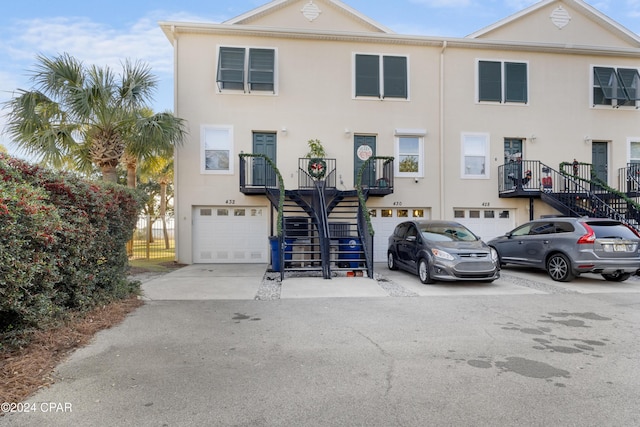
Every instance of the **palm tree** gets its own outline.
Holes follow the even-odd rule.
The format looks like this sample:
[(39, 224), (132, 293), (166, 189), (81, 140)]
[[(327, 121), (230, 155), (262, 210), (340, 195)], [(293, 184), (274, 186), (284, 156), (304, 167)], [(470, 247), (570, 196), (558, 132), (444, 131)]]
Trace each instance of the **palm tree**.
[(157, 86), (157, 81), (146, 64), (125, 60), (121, 74), (117, 77), (109, 67), (85, 66), (67, 53), (53, 58), (38, 55), (37, 64), (32, 73), (33, 89), (29, 91), (19, 89), (16, 97), (7, 102), (9, 109), (7, 128), (9, 134), (21, 149), (52, 166), (59, 167), (71, 159), (78, 169), (85, 170), (93, 164), (101, 170), (103, 180), (117, 182), (116, 169), (125, 151), (137, 158), (181, 144), (186, 134), (184, 121), (170, 113), (140, 114), (151, 100)]
[(158, 183), (160, 187), (160, 192), (159, 217), (161, 218), (163, 229), (163, 234), (165, 242), (165, 248), (169, 249), (169, 240), (166, 219), (166, 215), (168, 202), (167, 191), (169, 185), (173, 180), (173, 157), (169, 156), (156, 156), (158, 157), (148, 158), (141, 164), (141, 173), (143, 181), (154, 181)]
[(153, 164), (159, 161), (164, 162), (173, 156), (174, 147), (181, 145), (184, 141), (185, 131), (182, 122), (174, 117), (169, 113), (154, 114), (151, 109), (143, 108), (138, 112), (139, 118), (139, 125), (134, 130), (135, 134), (129, 137), (130, 142), (127, 146), (121, 160), (127, 171), (127, 185), (132, 188), (136, 188), (137, 174), (137, 168), (141, 161)]

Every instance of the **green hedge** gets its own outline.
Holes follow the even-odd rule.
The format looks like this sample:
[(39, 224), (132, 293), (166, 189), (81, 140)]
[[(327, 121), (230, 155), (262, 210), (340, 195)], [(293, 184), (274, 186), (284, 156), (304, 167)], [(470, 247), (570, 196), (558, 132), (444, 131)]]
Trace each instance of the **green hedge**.
[(36, 327), (53, 319), (68, 310), (85, 310), (102, 303), (125, 297), (136, 291), (139, 284), (127, 280), (128, 262), (125, 243), (131, 238), (142, 202), (142, 197), (136, 192), (120, 185), (86, 181), (72, 174), (56, 172), (0, 154), (0, 335), (12, 334), (23, 329)]

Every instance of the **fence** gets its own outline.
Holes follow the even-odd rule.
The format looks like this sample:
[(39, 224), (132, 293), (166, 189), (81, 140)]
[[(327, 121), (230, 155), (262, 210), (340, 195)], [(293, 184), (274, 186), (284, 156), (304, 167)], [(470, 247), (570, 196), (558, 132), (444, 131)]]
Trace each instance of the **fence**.
[(139, 216), (133, 238), (129, 243), (127, 248), (130, 259), (140, 259), (173, 258), (175, 255), (175, 230), (174, 226), (175, 222), (173, 216), (159, 217), (153, 217), (147, 216)]

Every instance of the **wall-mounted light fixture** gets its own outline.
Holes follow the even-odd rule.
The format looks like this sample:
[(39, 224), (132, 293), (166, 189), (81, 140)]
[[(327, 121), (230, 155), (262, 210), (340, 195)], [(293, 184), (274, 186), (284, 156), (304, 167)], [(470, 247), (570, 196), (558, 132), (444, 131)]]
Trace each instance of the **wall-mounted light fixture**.
[(538, 137), (534, 134), (533, 133), (530, 137), (530, 139), (533, 143), (537, 138)]
[(288, 133), (288, 129), (286, 127), (282, 127), (281, 129), (281, 133), (283, 134), (287, 134)]
[(352, 132), (349, 128), (345, 128), (344, 131), (345, 137), (350, 137), (352, 133)]
[(586, 135), (584, 138), (584, 142), (586, 143), (590, 143), (591, 141), (591, 140), (590, 136)]

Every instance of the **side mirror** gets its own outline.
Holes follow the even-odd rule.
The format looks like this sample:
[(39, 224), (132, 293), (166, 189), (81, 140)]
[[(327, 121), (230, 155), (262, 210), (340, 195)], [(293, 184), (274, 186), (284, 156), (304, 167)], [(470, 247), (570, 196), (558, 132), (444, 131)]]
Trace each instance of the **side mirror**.
[(416, 240), (416, 236), (407, 236), (406, 239), (406, 241), (411, 242), (415, 242)]

